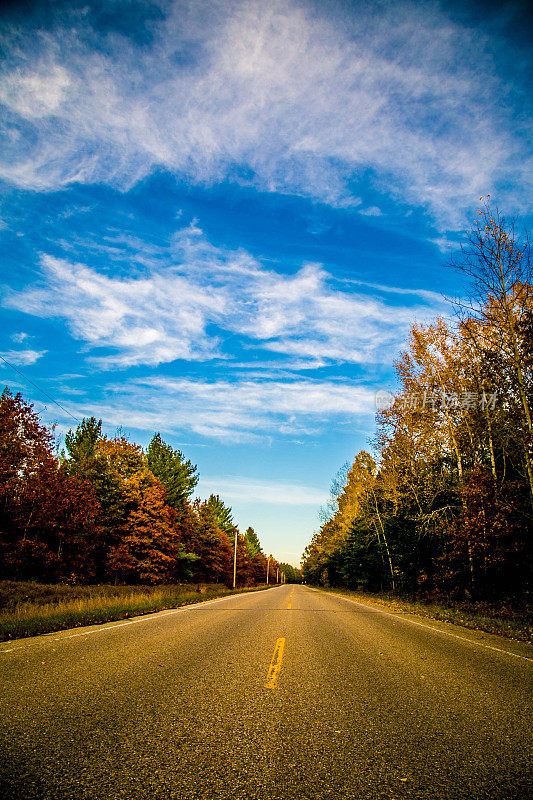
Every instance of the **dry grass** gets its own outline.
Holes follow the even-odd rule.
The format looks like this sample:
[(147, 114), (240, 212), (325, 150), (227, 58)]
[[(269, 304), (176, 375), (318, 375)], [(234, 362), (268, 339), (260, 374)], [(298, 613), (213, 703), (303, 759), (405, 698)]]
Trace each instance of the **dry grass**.
[[(0, 585), (0, 641), (37, 635), (70, 628), (106, 622), (177, 607), (234, 593), (225, 586), (221, 584), (148, 586), (115, 586), (103, 585), (85, 586), (51, 585), (26, 582), (2, 581)], [(260, 590), (264, 586), (252, 589), (237, 589), (236, 592)]]

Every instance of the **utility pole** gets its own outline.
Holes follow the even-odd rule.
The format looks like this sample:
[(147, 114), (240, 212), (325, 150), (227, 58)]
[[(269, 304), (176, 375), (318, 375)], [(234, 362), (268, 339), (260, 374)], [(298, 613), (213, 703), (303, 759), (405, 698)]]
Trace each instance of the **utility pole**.
[(276, 577), (276, 583), (279, 583), (279, 568), (277, 568)]
[(234, 557), (234, 564), (233, 585), (234, 590), (236, 587), (236, 579), (237, 557), (237, 530), (235, 530), (235, 536)]
[(269, 585), (269, 570), (270, 560), (272, 556), (270, 555), (269, 554), (267, 561), (267, 585)]

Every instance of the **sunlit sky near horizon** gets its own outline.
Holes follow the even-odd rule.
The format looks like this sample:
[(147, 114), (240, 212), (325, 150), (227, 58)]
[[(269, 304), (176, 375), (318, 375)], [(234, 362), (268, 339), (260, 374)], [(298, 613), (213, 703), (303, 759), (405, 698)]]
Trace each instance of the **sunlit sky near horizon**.
[[(146, 446), (155, 430), (200, 467), (199, 495), (218, 493), (232, 508), (241, 530), (252, 524), (266, 551), (295, 565), (318, 524), (318, 510), (327, 500), (332, 477), (374, 434), (375, 390), (395, 387), (393, 364), (413, 321), (450, 313), (444, 297), (462, 293), (457, 275), (444, 266), (474, 218), (480, 196), (490, 193), (501, 209), (530, 227), (532, 166), (531, 129), (532, 21), (528, 3), (204, 0), (4, 3), (0, 4), (0, 176), (1, 308), (0, 353), (76, 417), (96, 415), (111, 436), (121, 426), (133, 441)], [(0, 367), (0, 382), (30, 399), (46, 423), (56, 423), (59, 436), (75, 423), (6, 364)]]

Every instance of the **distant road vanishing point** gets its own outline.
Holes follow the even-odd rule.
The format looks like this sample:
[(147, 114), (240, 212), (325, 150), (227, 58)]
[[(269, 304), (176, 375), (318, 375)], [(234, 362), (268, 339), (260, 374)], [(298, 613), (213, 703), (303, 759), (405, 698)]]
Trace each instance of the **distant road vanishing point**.
[(525, 800), (533, 795), (531, 704), (533, 648), (525, 644), (359, 603), (302, 586), (285, 585), (261, 592), (244, 594), (148, 616), (0, 644), (0, 666), (3, 688), (1, 706), (0, 796), (6, 800), (42, 798), (161, 800), (253, 800), (376, 799)]

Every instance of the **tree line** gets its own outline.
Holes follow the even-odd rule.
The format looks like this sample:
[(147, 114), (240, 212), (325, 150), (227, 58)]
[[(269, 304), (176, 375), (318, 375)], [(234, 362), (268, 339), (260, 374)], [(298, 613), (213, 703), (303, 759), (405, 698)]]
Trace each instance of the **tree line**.
[(267, 558), (252, 526), (242, 536), (233, 520), (231, 509), (214, 493), (207, 500), (191, 499), (199, 478), (197, 467), (156, 432), (146, 450), (121, 435), (111, 438), (103, 434), (101, 420), (85, 419), (65, 436), (65, 450), (57, 454), (53, 432), (42, 424), (33, 408), (20, 394), (13, 395), (6, 387), (0, 397), (0, 578), (49, 582), (64, 581), (86, 583), (112, 582), (157, 584), (190, 581), (232, 585), (235, 541), (237, 550), (237, 585), (265, 584), (268, 570), (271, 584), (280, 575), (280, 564), (272, 557)]
[(388, 590), (459, 599), (470, 598), (488, 601), (522, 603), (529, 599), (532, 558), (533, 508), (533, 300), (530, 238), (499, 214), (486, 198), (460, 252), (450, 262), (466, 279), (466, 296), (455, 302), (455, 317), (412, 326), (410, 338), (395, 364), (399, 390), (393, 394), (378, 393), (377, 432), (371, 443), (373, 455), (363, 450), (339, 473), (332, 486), (332, 499), (321, 526), (304, 552), (303, 573), (307, 581), (370, 590)]

